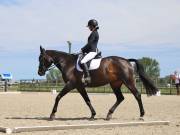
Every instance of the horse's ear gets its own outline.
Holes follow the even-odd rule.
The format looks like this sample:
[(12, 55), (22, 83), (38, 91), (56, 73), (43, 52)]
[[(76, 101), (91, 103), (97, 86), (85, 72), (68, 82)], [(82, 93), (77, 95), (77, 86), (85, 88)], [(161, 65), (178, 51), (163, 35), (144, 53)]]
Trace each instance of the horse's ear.
[(40, 51), (42, 54), (45, 53), (45, 49), (40, 45)]

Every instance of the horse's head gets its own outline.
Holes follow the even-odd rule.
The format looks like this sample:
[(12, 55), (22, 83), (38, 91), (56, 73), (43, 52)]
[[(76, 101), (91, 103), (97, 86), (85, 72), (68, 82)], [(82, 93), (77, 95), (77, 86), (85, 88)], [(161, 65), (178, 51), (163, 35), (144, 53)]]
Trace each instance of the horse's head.
[(47, 54), (45, 50), (45, 49), (40, 46), (40, 50), (39, 63), (38, 74), (41, 76), (45, 75), (46, 72), (52, 64), (53, 62), (53, 61), (52, 57)]

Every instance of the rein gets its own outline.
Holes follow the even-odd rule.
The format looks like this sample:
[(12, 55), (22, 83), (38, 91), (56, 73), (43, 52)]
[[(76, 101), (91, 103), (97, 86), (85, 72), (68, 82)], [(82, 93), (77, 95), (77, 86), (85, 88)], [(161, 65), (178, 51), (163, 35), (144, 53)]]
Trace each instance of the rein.
[[(54, 61), (51, 57), (50, 59), (52, 60), (50, 60), (52, 64), (51, 65), (50, 67), (46, 68), (45, 63), (44, 65), (44, 61), (43, 59), (41, 63), (43, 63), (41, 65), (42, 69), (46, 71), (50, 71), (50, 70), (55, 68), (55, 66), (56, 68), (59, 63)], [(78, 53), (76, 54), (71, 54), (74, 55), (82, 55), (82, 53)], [(43, 57), (43, 56), (42, 55), (42, 57)]]
[(48, 71), (55, 68), (57, 65), (58, 64), (60, 64), (58, 62), (54, 62), (54, 60), (53, 60), (52, 64), (48, 69), (47, 67), (47, 71)]
[(52, 65), (48, 68), (45, 67), (44, 63), (43, 61), (42, 68), (47, 71), (48, 71), (55, 68), (57, 66), (55, 65), (59, 63), (54, 63), (56, 62), (52, 61)]
[(53, 63), (47, 70), (48, 71), (55, 68), (57, 66)]

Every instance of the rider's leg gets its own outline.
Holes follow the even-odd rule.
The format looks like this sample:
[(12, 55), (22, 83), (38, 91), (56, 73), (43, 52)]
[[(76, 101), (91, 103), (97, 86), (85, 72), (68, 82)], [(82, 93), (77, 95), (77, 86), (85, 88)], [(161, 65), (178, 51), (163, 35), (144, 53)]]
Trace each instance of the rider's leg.
[(96, 52), (90, 52), (81, 60), (81, 64), (86, 63), (95, 57), (97, 54)]
[(90, 73), (89, 72), (88, 67), (86, 63), (84, 63), (83, 62), (82, 67), (84, 74), (84, 80), (85, 84), (90, 83), (91, 83)]
[(90, 75), (89, 72), (88, 67), (86, 63), (90, 60), (94, 58), (97, 54), (96, 52), (91, 52), (87, 54), (81, 61), (82, 67), (85, 75), (84, 76), (85, 81), (86, 83), (90, 83), (91, 81)]

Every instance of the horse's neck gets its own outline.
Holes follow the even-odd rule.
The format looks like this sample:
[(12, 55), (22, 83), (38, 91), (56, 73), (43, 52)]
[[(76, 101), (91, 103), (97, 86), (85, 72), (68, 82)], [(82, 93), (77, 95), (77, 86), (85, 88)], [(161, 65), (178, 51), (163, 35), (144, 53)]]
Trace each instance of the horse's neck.
[(47, 50), (47, 54), (54, 60), (54, 64), (63, 72), (67, 71), (72, 66), (74, 65), (74, 61), (73, 56), (67, 53), (53, 50)]

